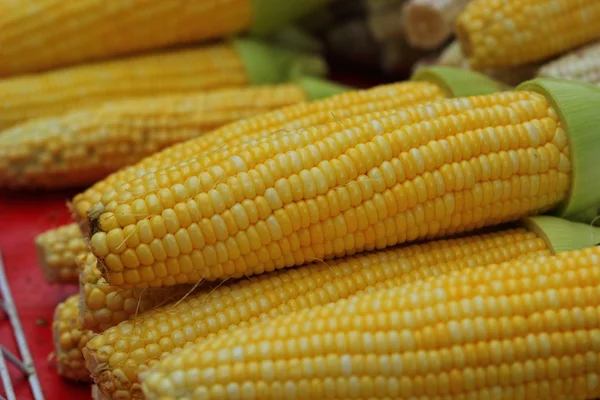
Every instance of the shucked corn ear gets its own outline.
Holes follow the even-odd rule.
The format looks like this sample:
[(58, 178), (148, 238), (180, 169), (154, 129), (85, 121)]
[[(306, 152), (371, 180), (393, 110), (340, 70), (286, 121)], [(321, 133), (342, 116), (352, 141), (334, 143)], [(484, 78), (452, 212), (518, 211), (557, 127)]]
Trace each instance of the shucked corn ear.
[(55, 345), (57, 370), (60, 375), (72, 380), (89, 382), (91, 379), (89, 371), (86, 369), (83, 356), (81, 351), (86, 344), (91, 338), (93, 334), (92, 332), (83, 328), (79, 318), (79, 295), (74, 295), (58, 305), (55, 311), (52, 327), (53, 331), (53, 338)]
[(2, 0), (0, 4), (0, 31), (4, 32), (0, 39), (0, 59), (4, 60), (0, 68), (0, 76), (39, 71), (94, 60), (105, 59), (149, 49), (163, 48), (173, 44), (195, 42), (208, 39), (230, 36), (241, 31), (249, 30), (259, 34), (266, 33), (324, 4), (328, 0), (312, 0), (282, 4), (279, 0), (220, 0), (198, 1), (192, 0), (150, 1), (144, 0), (118, 1), (109, 5), (93, 0), (82, 0), (75, 2), (65, 2), (61, 0), (40, 0), (29, 2)]
[(474, 268), (387, 290), (380, 290), (356, 298), (293, 313), (244, 329), (223, 333), (167, 357), (141, 376), (146, 399), (296, 399), (371, 398), (484, 399), (591, 399), (600, 395), (600, 246), (551, 256)]
[(78, 259), (81, 266), (80, 285), (80, 318), (82, 327), (97, 332), (101, 332), (121, 322), (132, 318), (144, 312), (168, 303), (182, 299), (193, 287), (184, 285), (165, 288), (127, 289), (122, 289), (109, 285), (98, 270), (96, 258), (89, 252)]
[(600, 38), (600, 26), (597, 22), (600, 18), (600, 0), (563, 0), (515, 1), (493, 0), (472, 0), (457, 20), (456, 33), (463, 51), (473, 68), (516, 66), (545, 60), (566, 51)]
[(330, 262), (327, 266), (317, 263), (296, 269), (283, 270), (232, 283), (225, 284), (213, 290), (206, 290), (191, 295), (180, 302), (142, 314), (138, 318), (109, 329), (89, 342), (85, 351), (86, 363), (101, 391), (111, 398), (139, 398), (138, 372), (155, 363), (163, 355), (199, 342), (219, 332), (252, 325), (262, 320), (346, 298), (379, 288), (389, 288), (456, 270), (520, 258), (529, 258), (584, 247), (588, 242), (589, 227), (584, 224), (575, 224), (553, 217), (537, 217), (526, 221), (527, 229), (520, 227), (508, 228), (502, 231), (391, 249), (377, 253), (363, 254)]
[(600, 170), (594, 167), (594, 153), (600, 150), (598, 134), (600, 89), (575, 82), (543, 80), (522, 86), (521, 90), (445, 100), (404, 108), (387, 115), (345, 121), (272, 136), (258, 146), (236, 152), (225, 160), (211, 161), (212, 155), (193, 158), (144, 176), (105, 194), (90, 212), (91, 250), (105, 267), (108, 282), (125, 288), (166, 285), (168, 276), (181, 283), (239, 277), (412, 241), (433, 238), (515, 220), (521, 217), (560, 208), (561, 215), (573, 215), (600, 201)]
[(600, 85), (600, 41), (576, 50), (548, 63), (540, 68), (538, 72), (538, 76), (543, 77), (549, 77), (565, 79), (576, 80), (593, 84)]
[(0, 130), (28, 119), (58, 115), (73, 109), (89, 108), (108, 101), (166, 94), (187, 93), (223, 88), (242, 87), (252, 84), (264, 84), (285, 82), (302, 72), (320, 76), (326, 69), (319, 57), (298, 54), (255, 41), (239, 40), (153, 54), (147, 54), (116, 60), (80, 65), (44, 73), (21, 76), (0, 80), (0, 102), (3, 108), (0, 117)]
[[(513, 67), (505, 68), (485, 68), (480, 71), (490, 77), (511, 86), (515, 86), (536, 76), (539, 65), (535, 64), (530, 64)], [(467, 59), (462, 52), (460, 45), (457, 41), (453, 41), (446, 46), (434, 63), (436, 65), (461, 67), (467, 69), (472, 69)]]
[(276, 86), (266, 85), (242, 88), (222, 89), (191, 94), (157, 96), (110, 102), (96, 108), (68, 113), (59, 117), (48, 117), (29, 121), (0, 132), (0, 187), (17, 188), (29, 188), (42, 187), (51, 188), (75, 186), (93, 183), (120, 168), (134, 163), (164, 147), (202, 135), (230, 122), (307, 100), (306, 92), (297, 84), (281, 84)]
[(79, 277), (79, 268), (77, 264), (77, 257), (88, 252), (87, 245), (80, 231), (79, 227), (76, 222), (53, 229), (49, 230), (39, 235), (35, 239), (35, 244), (38, 257), (38, 263), (42, 271), (47, 282), (52, 283), (60, 283), (77, 282)]
[(225, 159), (241, 149), (250, 148), (277, 132), (289, 132), (293, 130), (326, 123), (334, 123), (345, 117), (364, 115), (370, 113), (396, 110), (407, 105), (436, 100), (449, 96), (458, 96), (467, 94), (486, 93), (499, 89), (498, 84), (474, 73), (444, 68), (438, 68), (414, 74), (413, 81), (380, 86), (370, 89), (340, 94), (329, 98), (291, 106), (255, 117), (233, 123), (204, 136), (200, 139), (193, 140), (170, 147), (145, 159), (133, 166), (123, 169), (99, 182), (73, 199), (74, 215), (83, 227), (92, 205), (100, 201), (103, 194), (148, 172), (153, 172), (178, 161), (194, 156), (211, 154), (213, 158)]

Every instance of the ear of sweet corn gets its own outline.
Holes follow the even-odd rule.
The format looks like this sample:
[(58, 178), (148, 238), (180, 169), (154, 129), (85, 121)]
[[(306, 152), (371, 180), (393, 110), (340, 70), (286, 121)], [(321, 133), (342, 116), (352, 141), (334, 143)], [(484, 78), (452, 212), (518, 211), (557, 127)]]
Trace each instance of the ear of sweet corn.
[[(175, 145), (151, 156), (134, 165), (109, 176), (75, 197), (73, 203), (75, 217), (84, 227), (88, 212), (95, 203), (99, 202), (104, 193), (115, 188), (148, 172), (152, 172), (181, 160), (200, 154), (210, 154), (217, 160), (232, 156), (235, 151), (257, 145), (257, 140), (264, 140), (275, 133), (306, 128), (310, 126), (334, 122), (346, 117), (355, 116), (381, 111), (389, 112), (408, 105), (441, 99), (446, 96), (454, 96), (456, 92), (464, 93), (468, 90), (472, 90), (492, 92), (498, 90), (498, 84), (488, 79), (482, 79), (478, 74), (470, 72), (455, 73), (448, 68), (436, 68), (425, 77), (416, 76), (413, 81), (384, 85), (370, 89), (340, 94), (331, 98), (294, 105), (228, 125), (198, 139)], [(459, 79), (462, 74), (469, 74), (471, 78), (466, 77)], [(307, 88), (306, 78), (300, 83)], [(310, 82), (307, 86), (315, 87)], [(478, 85), (472, 85), (475, 80)]]
[[(515, 86), (536, 76), (539, 64), (529, 64), (513, 67), (485, 68), (480, 71), (490, 77), (511, 86)], [(453, 41), (445, 47), (435, 62), (436, 65), (459, 67), (465, 69), (471, 69), (468, 61), (462, 52), (458, 41)]]
[(87, 254), (79, 258), (81, 272), (79, 281), (80, 287), (80, 318), (82, 327), (95, 332), (101, 332), (123, 321), (133, 318), (142, 313), (168, 303), (182, 299), (194, 287), (183, 285), (166, 288), (122, 289), (109, 285), (98, 270), (96, 258), (91, 253)]
[(3, 0), (1, 4), (0, 29), (4, 33), (0, 39), (0, 58), (4, 60), (0, 68), (0, 76), (12, 75), (38, 71), (95, 60), (105, 59), (152, 49), (162, 48), (175, 44), (195, 42), (227, 36), (250, 29), (265, 34), (314, 9), (324, 2), (319, 0), (295, 2), (282, 6), (280, 0), (222, 0), (200, 1), (188, 0), (158, 1), (136, 0), (115, 3), (108, 6), (102, 2), (91, 0), (68, 2), (57, 0), (39, 0), (34, 3)]
[[(521, 258), (529, 258), (552, 254), (550, 248), (565, 249), (568, 245), (583, 247), (588, 241), (574, 242), (570, 237), (581, 237), (581, 232), (588, 232), (588, 225), (569, 223), (550, 216), (543, 219), (536, 217), (527, 222), (537, 233), (521, 228), (512, 228), (496, 232), (453, 239), (436, 241), (336, 260), (324, 265), (320, 262), (304, 267), (264, 274), (251, 279), (222, 285), (193, 294), (179, 302), (142, 314), (137, 318), (108, 329), (89, 343), (85, 351), (86, 362), (101, 390), (114, 398), (117, 392), (126, 398), (140, 391), (136, 374), (154, 363), (163, 355), (199, 342), (219, 332), (252, 325), (262, 320), (346, 298), (377, 289), (394, 287), (456, 270)], [(571, 236), (561, 235), (560, 232), (572, 232)]]
[(593, 84), (600, 85), (600, 41), (573, 51), (565, 55), (542, 66), (538, 72), (538, 77), (547, 77), (576, 80)]
[(600, 344), (600, 246), (551, 256), (475, 268), (388, 290), (381, 290), (352, 299), (289, 314), (242, 329), (217, 335), (165, 358), (147, 372), (142, 372), (143, 391), (147, 399), (214, 398), (276, 399), (283, 398), (314, 399), (351, 397), (360, 399), (379, 398), (559, 398), (586, 399), (600, 396), (600, 377), (598, 371)]
[(78, 256), (88, 252), (86, 243), (76, 223), (72, 223), (58, 228), (47, 231), (37, 236), (35, 239), (36, 250), (38, 255), (38, 263), (48, 283), (64, 283), (77, 282), (79, 277), (79, 268), (76, 261)]
[(224, 87), (242, 87), (251, 84), (242, 59), (231, 44), (222, 43), (209, 46), (178, 50), (81, 65), (38, 74), (21, 76), (0, 80), (0, 100), (3, 105), (3, 111), (0, 117), (0, 128), (6, 128), (27, 119), (58, 115), (72, 109), (90, 107), (105, 102), (126, 97), (128, 98), (216, 89)]
[(600, 2), (596, 0), (582, 1), (565, 0), (532, 2), (528, 1), (472, 0), (457, 20), (456, 33), (463, 52), (467, 57), (471, 66), (477, 69), (489, 67), (503, 67), (516, 66), (548, 59), (556, 55), (600, 38), (600, 25), (594, 22), (600, 18)]
[[(593, 167), (600, 144), (597, 133), (600, 99), (597, 88), (571, 82), (538, 81), (524, 85), (522, 90), (446, 100), (401, 109), (392, 114), (353, 119), (268, 138), (259, 146), (242, 150), (221, 161), (205, 155), (144, 176), (105, 194), (90, 214), (91, 250), (106, 267), (107, 280), (116, 286), (135, 287), (165, 284), (156, 274), (165, 263), (188, 257), (193, 260), (191, 271), (175, 270), (178, 281), (212, 280), (253, 274), (407, 242), (473, 230), (556, 209), (562, 215), (571, 215), (599, 202), (600, 192), (596, 189), (600, 171)], [(132, 246), (122, 245), (125, 229), (145, 234), (145, 242)], [(137, 217), (138, 210), (148, 210), (151, 221)]]
[(82, 349), (91, 338), (94, 333), (82, 327), (79, 318), (79, 295), (74, 295), (58, 305), (55, 311), (54, 318), (52, 325), (53, 339), (55, 344), (56, 362), (59, 375), (72, 380), (90, 382), (91, 380), (90, 373), (85, 367)]
[[(196, 94), (201, 91), (261, 84), (285, 83), (300, 74), (320, 76), (326, 72), (326, 65), (320, 57), (286, 50), (257, 41), (246, 39), (238, 39), (233, 41), (166, 52), (134, 56), (127, 58), (75, 66), (44, 73), (21, 76), (0, 80), (0, 101), (3, 105), (3, 111), (0, 117), (0, 128), (4, 129), (28, 119), (60, 115), (73, 109), (92, 108), (110, 101), (152, 96), (191, 93)], [(257, 70), (260, 64), (262, 74)]]
[(283, 84), (275, 86), (265, 85), (253, 87), (223, 89), (189, 94), (156, 96), (111, 102), (96, 108), (68, 113), (60, 117), (51, 117), (32, 120), (13, 127), (0, 133), (0, 187), (8, 188), (65, 187), (89, 184), (124, 166), (129, 165), (165, 147), (203, 134), (235, 120), (242, 119), (287, 105), (305, 101), (307, 97), (305, 92), (300, 86), (292, 84)]

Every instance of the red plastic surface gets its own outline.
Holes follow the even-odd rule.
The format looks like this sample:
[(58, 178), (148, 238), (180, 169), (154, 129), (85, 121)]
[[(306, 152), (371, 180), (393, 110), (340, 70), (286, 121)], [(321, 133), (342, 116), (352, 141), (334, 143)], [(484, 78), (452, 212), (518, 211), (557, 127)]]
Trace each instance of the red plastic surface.
[[(53, 313), (57, 304), (78, 291), (77, 285), (49, 285), (45, 280), (38, 266), (33, 241), (37, 234), (71, 221), (66, 202), (75, 192), (0, 194), (0, 247), (9, 283), (42, 387), (45, 399), (65, 399), (74, 400), (91, 398), (90, 385), (73, 383), (59, 377), (56, 371), (51, 356), (54, 351), (51, 328)], [(27, 381), (16, 368), (11, 367), (10, 371), (17, 399), (24, 400), (32, 398)], [(0, 319), (0, 342), (9, 348), (13, 353), (18, 354), (12, 331), (8, 319)], [(4, 390), (0, 382), (0, 394), (5, 395)]]

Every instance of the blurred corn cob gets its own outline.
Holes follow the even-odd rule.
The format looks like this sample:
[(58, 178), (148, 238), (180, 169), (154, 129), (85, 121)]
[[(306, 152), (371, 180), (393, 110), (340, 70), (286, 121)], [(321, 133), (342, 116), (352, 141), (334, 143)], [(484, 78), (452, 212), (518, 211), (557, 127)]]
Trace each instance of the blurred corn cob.
[(496, 1), (492, 3), (488, 0), (472, 0), (457, 20), (456, 32), (463, 52), (467, 57), (471, 67), (478, 69), (516, 66), (543, 61), (600, 38), (600, 26), (597, 22), (600, 18), (600, 0), (594, 0), (542, 0), (533, 2), (521, 1)]
[(78, 282), (79, 276), (79, 268), (76, 261), (77, 257), (88, 252), (87, 245), (80, 231), (79, 227), (75, 222), (58, 228), (49, 230), (37, 236), (35, 239), (36, 250), (38, 254), (38, 263), (42, 271), (47, 282), (52, 283), (74, 283)]
[(0, 117), (0, 129), (34, 118), (59, 115), (72, 109), (90, 108), (111, 101), (159, 95), (191, 93), (222, 88), (244, 87), (251, 85), (281, 83), (304, 74), (320, 76), (326, 74), (326, 65), (319, 57), (298, 53), (256, 41), (238, 39), (228, 43), (219, 43), (206, 46), (81, 65), (45, 73), (0, 79), (0, 101), (4, 107)]
[(50, 117), (32, 120), (0, 132), (0, 187), (7, 188), (65, 187), (90, 184), (123, 167), (134, 163), (149, 155), (170, 145), (202, 135), (230, 122), (309, 99), (300, 86), (292, 84), (282, 84), (277, 86), (264, 85), (253, 87), (222, 89), (192, 94), (157, 96), (105, 103), (96, 108), (68, 113), (60, 117)]
[(387, 290), (380, 290), (330, 304), (296, 312), (258, 323), (245, 329), (222, 333), (164, 358), (150, 370), (140, 373), (146, 399), (207, 398), (306, 399), (343, 398), (370, 399), (374, 398), (473, 399), (560, 399), (590, 399), (600, 396), (598, 357), (600, 330), (600, 246), (551, 256), (478, 267)]
[(193, 288), (184, 285), (167, 288), (150, 288), (142, 290), (136, 289), (125, 290), (117, 288), (108, 284), (97, 267), (97, 260), (90, 252), (78, 258), (81, 272), (80, 282), (80, 292), (79, 315), (82, 328), (97, 332), (101, 332), (108, 328), (142, 313), (164, 304), (182, 299)]
[[(149, 173), (104, 195), (89, 214), (90, 249), (106, 267), (107, 281), (119, 287), (141, 287), (165, 284), (164, 278), (158, 278), (154, 269), (187, 256), (195, 259), (187, 281), (226, 279), (294, 266), (317, 259), (328, 259), (403, 243), (454, 234), (554, 210), (568, 217), (600, 202), (600, 191), (594, 179), (600, 179), (600, 170), (591, 167), (600, 148), (600, 138), (594, 134), (600, 103), (600, 89), (575, 82), (541, 80), (520, 90), (451, 99), (406, 107), (391, 114), (382, 113), (360, 119), (351, 117), (337, 124), (310, 127), (297, 133), (268, 137), (260, 147), (233, 152), (226, 160), (211, 159), (213, 155), (192, 158), (155, 173)], [(121, 246), (124, 237), (144, 231), (145, 243)], [(154, 225), (145, 226), (150, 214)]]
[(213, 290), (207, 290), (191, 295), (177, 304), (173, 304), (142, 314), (138, 318), (109, 329), (92, 340), (85, 349), (86, 362), (100, 389), (114, 398), (116, 393), (132, 395), (139, 392), (138, 373), (155, 363), (160, 357), (225, 331), (251, 326), (263, 320), (347, 298), (377, 289), (394, 287), (456, 270), (516, 259), (525, 259), (580, 248), (586, 244), (590, 230), (586, 224), (577, 224), (551, 217), (542, 217), (524, 221), (528, 228), (519, 227), (461, 238), (436, 241), (335, 260), (325, 266), (319, 263), (299, 268), (264, 274), (252, 279), (225, 284)]
[[(495, 79), (508, 85), (515, 86), (530, 79), (534, 78), (540, 65), (534, 64), (528, 64), (513, 67), (495, 68), (484, 68), (481, 72)], [(436, 60), (433, 60), (431, 64), (438, 65), (453, 66), (471, 70), (467, 59), (462, 52), (460, 45), (457, 41), (452, 41), (449, 45), (445, 47)]]
[(576, 80), (593, 84), (600, 85), (600, 42), (595, 43), (573, 51), (561, 57), (542, 66), (538, 72), (538, 76), (543, 77), (549, 77)]
[(454, 22), (462, 10), (466, 7), (470, 0), (406, 0), (402, 10), (402, 23), (397, 23), (403, 25), (407, 40), (411, 45), (419, 48), (432, 50), (438, 48), (442, 45), (452, 36), (454, 29)]
[(55, 345), (57, 369), (60, 375), (72, 380), (88, 382), (92, 381), (89, 370), (86, 369), (82, 352), (84, 347), (91, 338), (93, 334), (92, 332), (83, 328), (79, 318), (79, 295), (73, 295), (63, 302), (59, 304), (56, 308), (52, 325), (53, 339)]
[(360, 115), (378, 111), (391, 111), (403, 106), (442, 98), (447, 95), (468, 93), (472, 90), (497, 90), (498, 86), (493, 82), (480, 80), (476, 75), (470, 74), (466, 79), (459, 79), (458, 77), (419, 82), (399, 83), (379, 86), (366, 90), (340, 94), (330, 98), (292, 106), (231, 124), (198, 139), (173, 146), (151, 156), (134, 165), (117, 172), (100, 181), (73, 199), (73, 207), (76, 220), (80, 222), (80, 226), (86, 232), (87, 213), (95, 203), (99, 202), (104, 194), (142, 175), (170, 165), (177, 161), (201, 154), (210, 154), (221, 159), (231, 156), (233, 151), (254, 146), (275, 133), (338, 121), (344, 117)]
[(229, 36), (239, 32), (249, 30), (257, 34), (267, 33), (325, 4), (328, 0), (306, 0), (283, 4), (278, 0), (214, 0), (206, 1), (184, 0), (159, 1), (137, 0), (112, 2), (108, 4), (94, 0), (82, 0), (75, 2), (66, 2), (62, 0), (39, 0), (32, 2), (1, 0), (0, 5), (0, 57), (3, 61), (0, 67), (0, 76), (39, 71), (94, 60), (104, 59), (151, 49), (162, 48), (172, 45)]

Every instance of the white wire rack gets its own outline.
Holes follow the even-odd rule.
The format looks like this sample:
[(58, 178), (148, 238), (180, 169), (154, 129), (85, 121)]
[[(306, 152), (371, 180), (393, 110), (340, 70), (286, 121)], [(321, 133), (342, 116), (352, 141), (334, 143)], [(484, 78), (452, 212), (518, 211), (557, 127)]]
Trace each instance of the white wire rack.
[(7, 362), (12, 364), (27, 376), (34, 400), (43, 400), (44, 398), (41, 387), (35, 367), (15, 305), (5, 271), (1, 252), (0, 254), (0, 309), (5, 315), (1, 316), (8, 319), (11, 325), (18, 348), (20, 358), (8, 350), (4, 344), (0, 343), (0, 377), (6, 398), (0, 393), (0, 399), (5, 400), (16, 400), (13, 385), (9, 374)]

